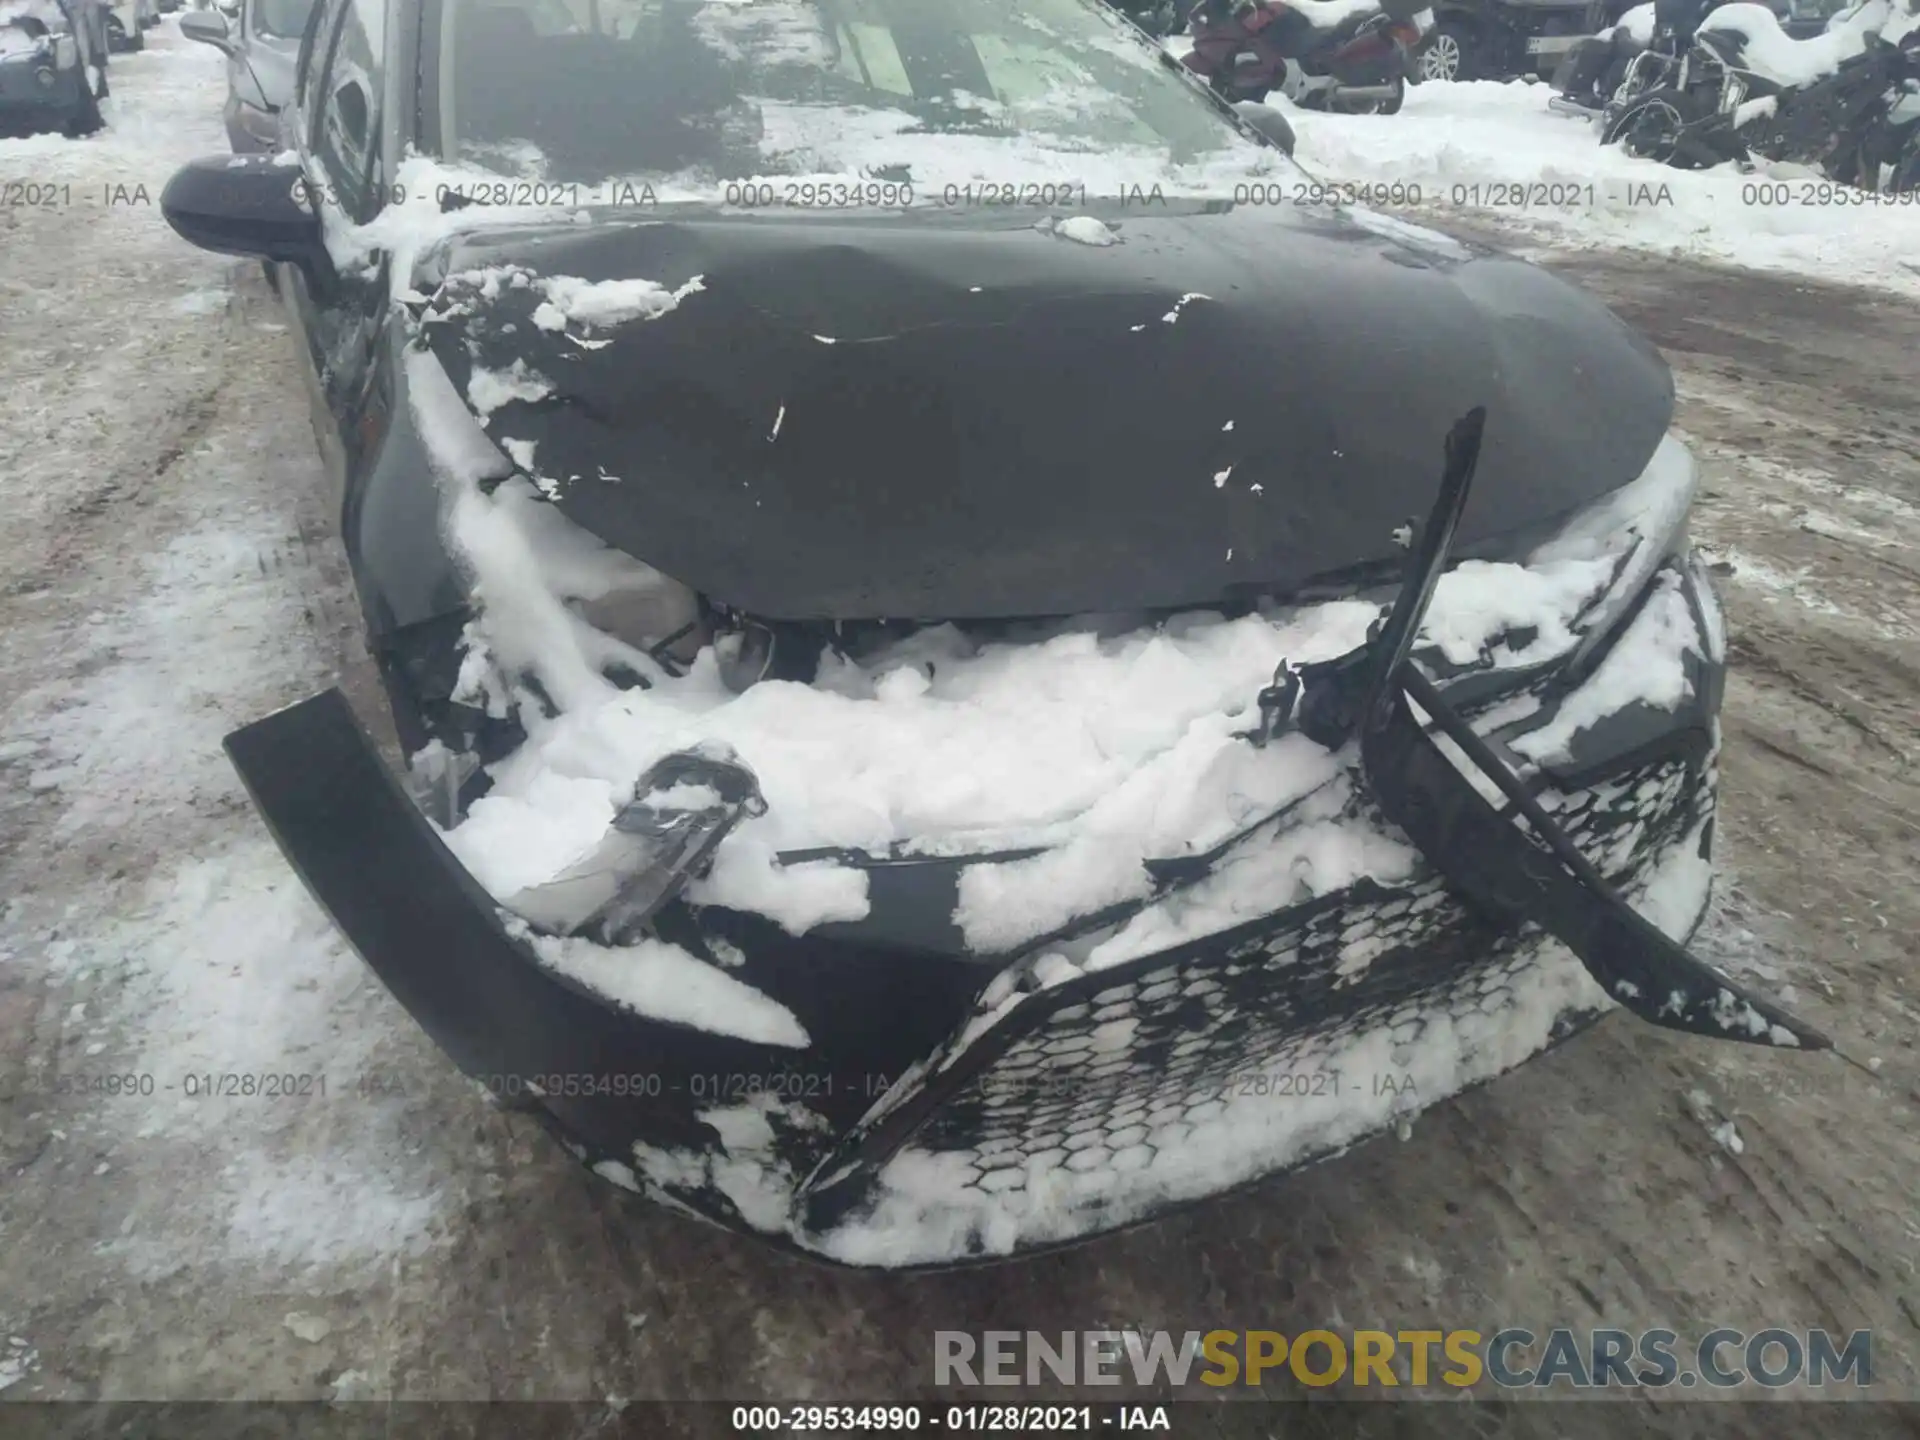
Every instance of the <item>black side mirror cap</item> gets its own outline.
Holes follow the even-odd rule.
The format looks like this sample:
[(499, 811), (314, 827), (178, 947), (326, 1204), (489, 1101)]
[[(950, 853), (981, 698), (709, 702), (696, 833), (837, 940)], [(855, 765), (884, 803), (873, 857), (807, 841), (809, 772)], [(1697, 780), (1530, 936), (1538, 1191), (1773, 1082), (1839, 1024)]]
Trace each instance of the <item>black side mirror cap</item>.
[(172, 229), (191, 244), (208, 251), (293, 264), (318, 283), (331, 284), (334, 274), (302, 170), (267, 156), (212, 156), (192, 161), (175, 173), (161, 193), (161, 212)]

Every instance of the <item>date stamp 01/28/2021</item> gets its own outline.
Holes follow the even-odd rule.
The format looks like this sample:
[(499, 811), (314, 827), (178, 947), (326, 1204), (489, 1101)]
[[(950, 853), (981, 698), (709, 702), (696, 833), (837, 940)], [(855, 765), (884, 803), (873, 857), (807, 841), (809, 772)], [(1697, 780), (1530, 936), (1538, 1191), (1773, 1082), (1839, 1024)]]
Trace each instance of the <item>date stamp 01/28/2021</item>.
[[(424, 1093), (431, 1075), (372, 1070), (344, 1074), (273, 1068), (207, 1069), (167, 1075), (141, 1070), (65, 1071), (28, 1083), (27, 1090), (37, 1095), (118, 1101), (135, 1100), (320, 1102), (398, 1098)], [(590, 1097), (646, 1099), (679, 1095), (699, 1105), (721, 1106), (779, 1101), (880, 1100), (901, 1077), (867, 1072), (847, 1074), (795, 1069), (762, 1074), (640, 1071), (618, 1073), (498, 1074), (473, 1077), (478, 1084), (500, 1100)], [(1413, 1073), (1252, 1068), (1223, 1082), (1222, 1099), (1310, 1100), (1347, 1094), (1406, 1096), (1419, 1094)], [(1070, 1088), (1080, 1080), (1073, 1074), (1030, 1076), (1024, 1083), (1042, 1090)]]

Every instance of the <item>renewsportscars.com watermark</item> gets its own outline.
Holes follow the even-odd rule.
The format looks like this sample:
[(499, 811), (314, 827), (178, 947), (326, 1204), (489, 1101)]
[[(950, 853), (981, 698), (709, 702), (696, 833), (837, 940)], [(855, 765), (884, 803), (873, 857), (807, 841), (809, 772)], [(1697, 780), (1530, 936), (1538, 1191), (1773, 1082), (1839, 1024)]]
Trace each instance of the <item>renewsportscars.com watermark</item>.
[(1251, 1387), (1288, 1378), (1310, 1387), (1471, 1387), (1486, 1382), (1503, 1389), (1603, 1389), (1856, 1387), (1872, 1385), (1872, 1331), (1851, 1331), (1842, 1340), (1825, 1330), (1715, 1328), (1687, 1341), (1673, 1330), (1553, 1329), (1540, 1334), (1517, 1327), (1488, 1333), (1472, 1330), (1216, 1331), (934, 1332), (934, 1384), (940, 1386), (1101, 1385)]

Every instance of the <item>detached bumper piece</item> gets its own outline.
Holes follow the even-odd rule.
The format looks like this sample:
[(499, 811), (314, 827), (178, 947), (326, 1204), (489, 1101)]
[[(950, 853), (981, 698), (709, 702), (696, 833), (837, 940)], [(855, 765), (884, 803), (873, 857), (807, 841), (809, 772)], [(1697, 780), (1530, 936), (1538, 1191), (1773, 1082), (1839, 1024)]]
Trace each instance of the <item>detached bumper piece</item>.
[[(1568, 946), (1607, 993), (1644, 1021), (1688, 1032), (1791, 1048), (1830, 1049), (1830, 1040), (1696, 958), (1631, 908), (1513, 773), (1410, 660), (1412, 644), (1435, 591), (1467, 500), (1484, 424), (1483, 409), (1462, 418), (1448, 439), (1446, 474), (1398, 597), (1369, 646), (1355, 655), (1298, 671), (1300, 691), (1294, 725), (1317, 742), (1335, 749), (1358, 734), (1366, 782), (1388, 818), (1401, 827), (1454, 888), (1498, 924), (1537, 924)], [(1507, 812), (1494, 809), (1423, 729), (1410, 708), (1416, 704), (1509, 801)], [(1532, 837), (1511, 823), (1515, 814), (1527, 821)]]
[[(795, 1051), (640, 1016), (547, 967), (454, 857), (379, 759), (336, 690), (233, 732), (226, 749), (292, 865), (367, 963), (466, 1074), (521, 1098), (599, 1173), (716, 1222), (823, 1259), (904, 1269), (998, 1259), (1088, 1237), (1336, 1152), (1440, 1097), (1507, 1070), (1605, 1011), (1591, 983), (1643, 1020), (1692, 1033), (1791, 1048), (1825, 1048), (1826, 1038), (1703, 963), (1628, 906), (1621, 893), (1711, 830), (1711, 699), (1654, 745), (1576, 789), (1528, 788), (1408, 658), (1469, 493), (1484, 415), (1474, 411), (1449, 436), (1446, 473), (1394, 604), (1363, 648), (1329, 663), (1285, 670), (1262, 696), (1259, 742), (1291, 729), (1335, 750), (1356, 742), (1361, 780), (1348, 807), (1355, 824), (1410, 837), (1429, 865), (1398, 888), (1364, 880), (1197, 939), (1085, 973), (1046, 972), (1047, 945), (1014, 957), (939, 953), (827, 927), (795, 939), (759, 917), (684, 903), (677, 891), (739, 819), (763, 804), (750, 773), (724, 756), (679, 756), (642, 782), (598, 861), (552, 894), (539, 928), (612, 939), (646, 930), (695, 954), (731, 958), (729, 974), (791, 1010), (812, 1043)], [(1381, 1097), (1379, 1071), (1413, 1073), (1438, 1051), (1460, 1063), (1422, 1071), (1417, 1105)], [(1446, 738), (1507, 802), (1491, 804), (1435, 738)], [(1205, 870), (1168, 881), (1169, 893), (1209, 882)], [(623, 1086), (569, 1083), (573, 1077), (631, 1077)]]

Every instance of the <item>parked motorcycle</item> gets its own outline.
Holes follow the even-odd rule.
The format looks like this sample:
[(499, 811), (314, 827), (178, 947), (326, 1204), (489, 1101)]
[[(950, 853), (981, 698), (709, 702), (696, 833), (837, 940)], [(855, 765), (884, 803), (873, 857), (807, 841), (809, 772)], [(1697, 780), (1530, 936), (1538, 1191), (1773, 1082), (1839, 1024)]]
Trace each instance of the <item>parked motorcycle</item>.
[(1899, 57), (1889, 63), (1895, 77), (1882, 103), (1857, 127), (1856, 150), (1844, 166), (1854, 185), (1884, 193), (1895, 194), (1920, 190), (1920, 30), (1903, 35), (1898, 43)]
[(1193, 6), (1194, 0), (1106, 0), (1112, 7), (1119, 11), (1152, 36), (1164, 38), (1185, 32), (1187, 15)]
[(1563, 59), (1552, 80), (1556, 93), (1548, 99), (1550, 111), (1587, 118), (1599, 117), (1625, 80), (1634, 60), (1653, 45), (1655, 29), (1655, 6), (1650, 0), (1625, 12), (1618, 22), (1580, 41)]
[(1617, 87), (1607, 96), (1599, 119), (1602, 129), (1602, 143), (1609, 143), (1608, 134), (1618, 117), (1642, 97), (1667, 87), (1685, 91), (1689, 84), (1689, 62), (1697, 29), (1721, 0), (1653, 0), (1653, 27), (1648, 43), (1630, 60)]
[(1685, 54), (1657, 85), (1619, 102), (1603, 126), (1602, 143), (1620, 143), (1627, 153), (1684, 168), (1701, 168), (1730, 160), (1749, 165), (1755, 156), (1815, 166), (1837, 182), (1879, 186), (1880, 152), (1894, 143), (1888, 136), (1890, 118), (1907, 93), (1906, 82), (1919, 76), (1920, 18), (1887, 0), (1871, 0), (1837, 16), (1825, 34), (1809, 40), (1792, 40), (1765, 6), (1743, 3), (1721, 6), (1700, 23)]
[(1368, 114), (1394, 114), (1401, 108), (1414, 56), (1433, 25), (1427, 0), (1200, 0), (1187, 23), (1195, 44), (1183, 63), (1231, 102), (1262, 101), (1276, 89), (1301, 108)]
[[(1793, 40), (1764, 6), (1740, 3), (1721, 6), (1699, 24), (1685, 55), (1651, 88), (1619, 97), (1601, 132), (1601, 142), (1682, 169), (1699, 169), (1729, 160), (1750, 164), (1754, 156), (1819, 166), (1829, 178), (1850, 184), (1860, 183), (1860, 141), (1880, 128), (1901, 96), (1914, 53), (1916, 16), (1886, 0), (1871, 0), (1837, 16), (1827, 32), (1810, 40)], [(1893, 44), (1883, 33), (1905, 35), (1913, 44)]]

